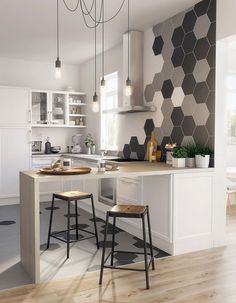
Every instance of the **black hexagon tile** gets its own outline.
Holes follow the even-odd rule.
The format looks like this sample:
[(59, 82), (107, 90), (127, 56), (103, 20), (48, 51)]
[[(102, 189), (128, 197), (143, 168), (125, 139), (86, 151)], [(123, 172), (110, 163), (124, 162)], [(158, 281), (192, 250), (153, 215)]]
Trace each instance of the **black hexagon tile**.
[(189, 54), (187, 54), (184, 59), (183, 64), (183, 69), (186, 75), (187, 74), (192, 73), (194, 69), (196, 64), (196, 60), (195, 56), (191, 53)]
[(187, 33), (193, 30), (195, 23), (197, 19), (195, 12), (192, 10), (188, 12), (185, 15), (183, 22), (183, 28), (186, 33)]
[(11, 225), (17, 223), (15, 221), (7, 220), (3, 221), (0, 221), (0, 225), (5, 226)]
[(205, 36), (205, 38), (202, 38), (198, 40), (197, 41), (196, 45), (194, 49), (194, 53), (197, 60), (200, 60), (206, 58), (210, 48), (210, 45), (208, 40)]
[(184, 58), (184, 52), (182, 47), (181, 46), (176, 48), (175, 49), (171, 58), (171, 60), (173, 64), (174, 68), (175, 67), (181, 66)]
[(214, 90), (215, 90), (215, 76), (216, 72), (214, 68), (212, 68), (209, 73), (206, 80), (208, 86), (211, 91)]
[(216, 0), (211, 0), (210, 3), (209, 7), (208, 8), (207, 14), (211, 22), (217, 21), (216, 20)]
[(156, 56), (160, 54), (161, 54), (163, 48), (164, 42), (161, 36), (159, 36), (155, 38), (153, 45), (153, 51), (155, 55)]
[(136, 136), (132, 136), (130, 140), (129, 146), (130, 145), (131, 152), (135, 152), (137, 149), (139, 145), (138, 138)]
[(194, 49), (195, 46), (197, 42), (196, 36), (195, 36), (194, 32), (189, 32), (185, 37), (183, 41), (183, 46), (182, 44), (183, 49), (186, 54), (189, 53), (191, 53)]
[(207, 121), (206, 126), (208, 133), (210, 136), (214, 136), (215, 126), (215, 116), (214, 114), (210, 114)]
[(173, 35), (171, 39), (172, 42), (174, 47), (182, 46), (181, 45), (182, 43), (184, 38), (184, 34), (185, 34), (183, 29), (181, 25), (180, 27), (176, 28), (173, 33)]
[(192, 136), (196, 126), (194, 120), (192, 116), (185, 116), (182, 124), (182, 128), (184, 135), (185, 136)]
[(125, 159), (129, 159), (131, 154), (131, 149), (129, 145), (130, 144), (125, 144), (123, 150), (123, 155)]
[(199, 82), (201, 83), (197, 83), (193, 94), (197, 103), (205, 103), (209, 94), (209, 89), (206, 83), (207, 82)]
[(194, 131), (193, 136), (194, 140), (196, 143), (197, 144), (205, 146), (208, 140), (208, 134), (207, 130), (205, 126), (196, 126), (195, 130)]
[(196, 83), (195, 79), (192, 74), (187, 74), (184, 79), (182, 86), (183, 91), (185, 95), (189, 95), (193, 93), (194, 89), (195, 89)]
[(210, 67), (213, 68), (215, 67), (216, 56), (215, 49), (215, 45), (211, 46), (208, 53), (206, 58)]
[(165, 80), (163, 83), (162, 89), (161, 89), (163, 97), (166, 99), (171, 98), (174, 88), (172, 83), (170, 79), (169, 80)]
[(184, 115), (182, 110), (181, 107), (175, 107), (173, 110), (173, 111), (171, 115), (171, 119), (174, 125), (177, 126), (181, 125), (182, 121), (183, 121)]
[(207, 98), (206, 103), (208, 109), (210, 113), (214, 113), (215, 111), (215, 91), (210, 91), (210, 92)]
[(171, 134), (171, 138), (173, 143), (178, 143), (176, 144), (180, 145), (183, 139), (184, 135), (181, 127), (179, 126), (175, 126), (173, 129), (172, 133)]
[(207, 38), (211, 45), (214, 45), (216, 42), (216, 22), (212, 22), (214, 23), (211, 23), (207, 36)]
[(201, 1), (194, 6), (194, 10), (196, 14), (198, 17), (203, 15), (207, 13), (210, 1), (208, 0), (205, 0)]

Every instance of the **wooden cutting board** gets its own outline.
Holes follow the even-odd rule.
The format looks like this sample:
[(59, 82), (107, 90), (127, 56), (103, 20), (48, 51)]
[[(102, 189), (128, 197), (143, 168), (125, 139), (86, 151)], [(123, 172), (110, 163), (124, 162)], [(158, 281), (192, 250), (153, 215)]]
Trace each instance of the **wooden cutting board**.
[(40, 168), (39, 172), (43, 174), (54, 175), (70, 175), (83, 174), (87, 174), (91, 172), (91, 168), (87, 167), (75, 167), (68, 169), (53, 169), (50, 167)]

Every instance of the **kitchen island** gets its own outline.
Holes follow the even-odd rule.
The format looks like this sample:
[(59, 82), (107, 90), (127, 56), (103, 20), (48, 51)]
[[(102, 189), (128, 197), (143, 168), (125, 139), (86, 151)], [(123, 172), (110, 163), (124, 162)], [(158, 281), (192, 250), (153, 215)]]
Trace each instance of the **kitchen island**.
[[(82, 175), (60, 176), (44, 175), (40, 174), (35, 171), (23, 172), (20, 173), (20, 202), (21, 242), (21, 262), (24, 268), (31, 278), (34, 283), (40, 282), (40, 239), (39, 192), (40, 184), (58, 182), (70, 182), (73, 184), (72, 189), (81, 189), (76, 186), (76, 182), (86, 180), (86, 183), (92, 180), (96, 181), (103, 178), (141, 177), (143, 190), (141, 203), (148, 204), (150, 208), (152, 228), (152, 232), (154, 240), (154, 244), (174, 255), (214, 247), (213, 217), (214, 207), (214, 169), (192, 169), (188, 168), (180, 169), (173, 168), (163, 163), (154, 163), (141, 162), (137, 163), (130, 163), (120, 166), (120, 170), (100, 173), (93, 167), (90, 174)], [(139, 225), (133, 227), (139, 235)]]

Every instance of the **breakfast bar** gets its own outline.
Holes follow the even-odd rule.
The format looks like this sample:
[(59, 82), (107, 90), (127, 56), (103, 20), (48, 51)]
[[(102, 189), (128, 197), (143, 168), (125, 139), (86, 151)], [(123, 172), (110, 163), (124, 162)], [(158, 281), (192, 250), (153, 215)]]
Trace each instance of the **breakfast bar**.
[[(94, 167), (89, 174), (61, 176), (55, 175), (45, 175), (35, 171), (20, 172), (20, 224), (21, 262), (25, 270), (29, 275), (34, 283), (40, 283), (40, 220), (39, 210), (40, 198), (40, 184), (47, 183), (51, 183), (57, 181), (62, 182), (70, 182), (83, 181), (87, 182), (104, 178), (141, 177), (143, 190), (142, 193), (144, 203), (150, 206), (150, 211), (154, 244), (173, 255), (210, 248), (214, 247), (213, 218), (214, 206), (214, 198), (213, 193), (215, 172), (213, 168), (203, 169), (189, 168), (179, 169), (173, 168), (163, 163), (154, 163), (141, 162), (137, 163), (131, 163), (120, 166), (119, 170), (100, 173)], [(80, 188), (71, 188), (75, 190)]]

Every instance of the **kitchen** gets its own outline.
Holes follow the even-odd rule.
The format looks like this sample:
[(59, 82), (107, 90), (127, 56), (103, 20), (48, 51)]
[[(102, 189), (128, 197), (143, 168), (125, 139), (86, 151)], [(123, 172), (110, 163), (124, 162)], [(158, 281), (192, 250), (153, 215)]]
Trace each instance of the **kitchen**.
[[(106, 213), (115, 204), (149, 205), (154, 249), (157, 260), (169, 255), (174, 256), (205, 249), (221, 247), (225, 245), (224, 181), (221, 172), (223, 147), (219, 139), (223, 131), (217, 123), (223, 119), (215, 107), (215, 86), (216, 2), (212, 0), (196, 1), (167, 4), (159, 11), (156, 1), (151, 1), (147, 6), (131, 2), (130, 15), (128, 7), (124, 6), (119, 20), (110, 28), (106, 26), (88, 30), (81, 30), (80, 56), (73, 48), (68, 51), (72, 35), (71, 30), (79, 18), (65, 8), (64, 1), (59, 1), (59, 15), (56, 23), (56, 3), (48, 5), (55, 16), (48, 33), (50, 42), (49, 53), (40, 50), (40, 40), (32, 50), (28, 47), (24, 50), (19, 41), (11, 41), (11, 50), (17, 45), (18, 53), (7, 58), (7, 48), (0, 49), (3, 72), (0, 76), (0, 97), (2, 108), (0, 115), (1, 149), (1, 182), (0, 203), (3, 222), (15, 221), (17, 225), (9, 224), (9, 228), (17, 228), (14, 235), (19, 247), (21, 239), (21, 261), (28, 275), (21, 270), (19, 251), (11, 260), (6, 256), (16, 249), (13, 243), (3, 242), (2, 273), (3, 289), (36, 282), (44, 282), (82, 275), (88, 271), (99, 272), (102, 255), (104, 221)], [(55, 209), (54, 218), (57, 230), (65, 228), (66, 209), (62, 202), (56, 202), (56, 207), (51, 207), (52, 194), (77, 190), (93, 194), (99, 234), (99, 252), (93, 240), (84, 242), (83, 253), (80, 241), (70, 248), (70, 258), (65, 262), (66, 246), (53, 238), (51, 249), (46, 250), (47, 237), (50, 212)], [(179, 146), (199, 145), (212, 151), (209, 168), (176, 168), (166, 163), (167, 145), (175, 143)], [(122, 249), (127, 249), (131, 241), (141, 249), (142, 229), (136, 219), (120, 219), (117, 223), (119, 241)], [(59, 159), (64, 166), (88, 167), (92, 169), (88, 175), (62, 176), (37, 175), (38, 170), (49, 166)], [(87, 200), (80, 202), (79, 223), (92, 229), (91, 206)], [(142, 262), (142, 257), (127, 258), (117, 255), (116, 261), (122, 265)], [(20, 201), (21, 208), (20, 218), (8, 215)], [(54, 79), (55, 43), (56, 47), (56, 69), (61, 68), (61, 79)], [(107, 88), (100, 99), (100, 80), (105, 80)], [(46, 30), (34, 28), (43, 42)], [(140, 288), (145, 286), (144, 276), (140, 274)], [(33, 7), (25, 5), (24, 14), (30, 9), (33, 16)], [(138, 17), (142, 9), (146, 17), (141, 21)], [(150, 152), (150, 143), (152, 139), (156, 148)], [(24, 226), (32, 226), (31, 231), (24, 232)], [(8, 238), (10, 231), (3, 231), (4, 237)], [(4, 4), (5, 10), (10, 13), (10, 6)], [(66, 1), (70, 8), (74, 5), (73, 1)], [(32, 39), (25, 32), (24, 39)], [(131, 79), (132, 92), (127, 83)], [(32, 172), (19, 175), (23, 170)], [(104, 163), (108, 171), (103, 172)], [(57, 23), (57, 36), (54, 32)], [(34, 57), (35, 61), (25, 60)], [(13, 269), (17, 262), (17, 271)], [(102, 40), (104, 32), (106, 39)]]

